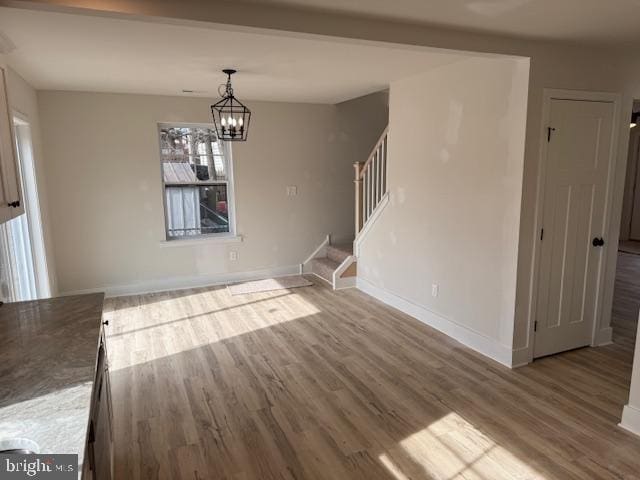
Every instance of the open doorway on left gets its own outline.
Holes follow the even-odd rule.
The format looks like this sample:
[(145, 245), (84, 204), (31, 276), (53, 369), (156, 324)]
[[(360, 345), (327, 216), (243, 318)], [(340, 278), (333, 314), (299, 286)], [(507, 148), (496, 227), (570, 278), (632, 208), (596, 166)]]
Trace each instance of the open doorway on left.
[(640, 163), (640, 100), (635, 99), (632, 106), (632, 113), (629, 126), (630, 130), (628, 157), (619, 240), (611, 325), (613, 329), (613, 339), (616, 344), (623, 345), (630, 358), (633, 354), (638, 322), (638, 314), (640, 310)]
[(30, 125), (27, 118), (17, 114), (13, 116), (14, 137), (22, 181), (23, 200), (25, 204), (25, 213), (5, 223), (0, 226), (0, 298), (9, 302), (30, 300), (51, 297), (45, 253), (33, 156), (33, 146)]

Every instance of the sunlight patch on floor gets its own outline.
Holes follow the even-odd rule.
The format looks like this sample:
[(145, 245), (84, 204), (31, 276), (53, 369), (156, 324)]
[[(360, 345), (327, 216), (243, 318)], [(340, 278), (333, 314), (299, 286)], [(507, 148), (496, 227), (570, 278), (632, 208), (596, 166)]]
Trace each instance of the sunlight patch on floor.
[[(260, 330), (321, 313), (318, 308), (298, 294), (282, 291), (250, 295), (232, 296), (225, 291), (214, 296), (211, 292), (206, 291), (183, 297), (172, 298), (170, 305), (164, 301), (152, 302), (139, 306), (123, 306), (105, 314), (105, 320), (110, 320), (109, 336), (110, 350), (115, 351), (110, 367), (112, 371), (130, 367), (216, 343), (252, 332), (259, 334)], [(286, 296), (289, 301), (286, 305), (295, 304), (296, 308), (284, 308), (281, 299)]]
[(455, 412), (451, 412), (428, 427), (402, 440), (399, 444), (380, 455), (379, 459), (383, 466), (398, 480), (405, 480), (425, 478), (434, 478), (446, 480), (468, 480), (531, 479), (542, 480), (546, 478), (533, 468), (519, 459), (506, 448), (494, 442)]

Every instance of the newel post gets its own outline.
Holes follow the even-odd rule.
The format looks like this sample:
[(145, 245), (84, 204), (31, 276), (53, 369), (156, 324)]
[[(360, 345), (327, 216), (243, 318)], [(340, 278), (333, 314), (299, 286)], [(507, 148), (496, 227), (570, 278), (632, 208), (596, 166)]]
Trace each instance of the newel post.
[(354, 162), (355, 177), (354, 181), (355, 187), (355, 234), (358, 234), (362, 227), (362, 214), (363, 210), (362, 201), (362, 186), (363, 182), (361, 176), (363, 162)]

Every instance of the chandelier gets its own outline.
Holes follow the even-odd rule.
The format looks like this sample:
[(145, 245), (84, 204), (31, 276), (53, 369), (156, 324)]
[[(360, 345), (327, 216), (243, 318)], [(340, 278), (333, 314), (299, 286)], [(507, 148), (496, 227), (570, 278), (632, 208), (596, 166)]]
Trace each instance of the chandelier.
[(251, 111), (234, 96), (231, 80), (231, 76), (237, 71), (233, 69), (224, 69), (223, 71), (227, 76), (227, 83), (220, 86), (225, 88), (224, 93), (220, 92), (222, 98), (211, 107), (215, 127), (218, 138), (225, 141), (246, 141), (247, 137), (251, 114)]

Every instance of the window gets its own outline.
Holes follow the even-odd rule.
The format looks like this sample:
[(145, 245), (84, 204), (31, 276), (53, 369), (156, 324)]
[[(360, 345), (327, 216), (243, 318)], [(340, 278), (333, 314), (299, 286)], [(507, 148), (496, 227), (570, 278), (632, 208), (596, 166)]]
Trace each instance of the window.
[(162, 172), (163, 178), (167, 240), (207, 235), (233, 235), (233, 190), (230, 151), (227, 144), (218, 140), (213, 126), (205, 125), (174, 125), (160, 124), (160, 135)]

